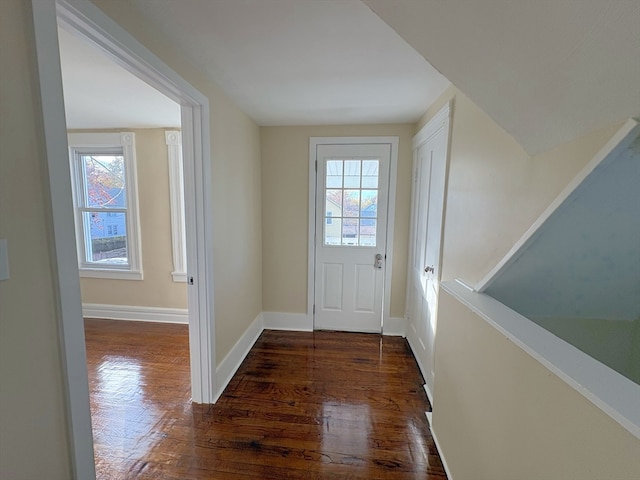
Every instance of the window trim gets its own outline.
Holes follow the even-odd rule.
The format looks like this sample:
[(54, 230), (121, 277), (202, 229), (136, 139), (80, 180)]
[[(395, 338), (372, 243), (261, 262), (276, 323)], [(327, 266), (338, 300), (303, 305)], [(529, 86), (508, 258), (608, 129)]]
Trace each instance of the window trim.
[(184, 176), (182, 150), (182, 137), (180, 131), (172, 130), (164, 131), (168, 157), (171, 224), (173, 269), (171, 275), (174, 282), (186, 283), (187, 279), (186, 239), (185, 216), (184, 187)]
[[(68, 133), (69, 155), (73, 196), (75, 229), (78, 265), (80, 277), (127, 280), (143, 280), (141, 240), (138, 201), (138, 192), (137, 171), (135, 149), (135, 135), (132, 131), (118, 133)], [(81, 171), (76, 154), (89, 148), (101, 149), (114, 148), (121, 148), (125, 166), (127, 203), (127, 251), (129, 263), (128, 267), (110, 265), (98, 266), (94, 264), (88, 264), (85, 260), (85, 239), (80, 201), (80, 187), (82, 183)]]

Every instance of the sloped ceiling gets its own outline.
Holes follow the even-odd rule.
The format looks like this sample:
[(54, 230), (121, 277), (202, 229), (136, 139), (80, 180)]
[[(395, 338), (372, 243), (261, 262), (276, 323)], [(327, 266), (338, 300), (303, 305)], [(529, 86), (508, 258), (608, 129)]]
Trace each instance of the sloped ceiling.
[(361, 0), (367, 5), (427, 60), (507, 131), (532, 155), (594, 130), (640, 114), (640, 0), (543, 0), (537, 1), (515, 0)]

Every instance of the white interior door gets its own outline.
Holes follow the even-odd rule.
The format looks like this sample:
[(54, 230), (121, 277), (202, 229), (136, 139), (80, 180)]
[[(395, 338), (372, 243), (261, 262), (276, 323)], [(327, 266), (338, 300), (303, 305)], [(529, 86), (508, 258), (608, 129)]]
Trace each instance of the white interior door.
[(384, 287), (386, 262), (389, 180), (391, 157), (391, 144), (327, 144), (316, 146), (316, 203), (315, 253), (314, 328), (348, 331), (371, 332), (381, 332), (382, 327)]
[(445, 191), (448, 129), (440, 128), (423, 143), (418, 146), (415, 155), (415, 171), (416, 175), (413, 198), (413, 233), (411, 257), (411, 266), (409, 274), (409, 314), (410, 326), (409, 339), (424, 376), (428, 392), (432, 398), (435, 364), (435, 341), (437, 322), (437, 304), (440, 274), (440, 265), (444, 199)]

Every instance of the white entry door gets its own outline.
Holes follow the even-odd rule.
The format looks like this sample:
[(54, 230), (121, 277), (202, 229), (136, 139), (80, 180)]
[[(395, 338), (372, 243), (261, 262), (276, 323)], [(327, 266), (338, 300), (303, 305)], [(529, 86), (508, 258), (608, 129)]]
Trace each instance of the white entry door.
[(440, 273), (441, 246), (446, 177), (448, 134), (448, 110), (445, 124), (441, 118), (436, 119), (436, 125), (427, 125), (426, 130), (433, 130), (425, 136), (424, 140), (416, 145), (415, 156), (412, 231), (412, 246), (409, 279), (409, 339), (425, 379), (427, 390), (432, 401), (435, 365), (435, 342), (437, 322), (437, 307)]
[(314, 303), (315, 307), (314, 328), (347, 331), (370, 332), (381, 332), (386, 264), (389, 184), (392, 144), (320, 144), (316, 148), (315, 276)]

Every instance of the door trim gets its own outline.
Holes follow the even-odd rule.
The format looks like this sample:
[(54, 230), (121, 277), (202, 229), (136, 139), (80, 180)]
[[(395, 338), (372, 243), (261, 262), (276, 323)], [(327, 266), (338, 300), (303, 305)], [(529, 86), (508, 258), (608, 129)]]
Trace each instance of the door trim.
[(187, 248), (196, 254), (188, 257), (188, 267), (197, 284), (189, 293), (191, 362), (193, 402), (212, 403), (216, 394), (212, 252), (205, 247), (212, 244), (210, 179), (211, 175), (209, 113), (208, 99), (176, 73), (115, 22), (88, 0), (60, 0), (48, 2), (32, 0), (35, 43), (43, 121), (46, 172), (49, 189), (52, 237), (51, 248), (56, 295), (56, 316), (59, 321), (61, 360), (67, 411), (71, 460), (74, 478), (93, 479), (95, 475), (86, 356), (71, 196), (67, 138), (57, 33), (58, 20), (101, 48), (122, 66), (181, 105), (185, 159), (193, 159), (185, 163), (185, 182), (193, 193), (186, 199)]
[(385, 325), (389, 323), (390, 313), (391, 284), (393, 265), (393, 247), (398, 156), (399, 136), (374, 136), (372, 137), (310, 137), (309, 144), (309, 184), (308, 241), (307, 316), (308, 323), (315, 328), (314, 315), (315, 285), (315, 271), (316, 257), (315, 252), (316, 230), (316, 166), (317, 146), (322, 145), (386, 144), (391, 145), (387, 215), (385, 275), (383, 290), (383, 304), (382, 335), (385, 331)]
[[(443, 198), (442, 203), (442, 217), (440, 225), (440, 249), (438, 261), (438, 275), (437, 279), (438, 287), (436, 294), (436, 303), (439, 298), (439, 286), (441, 282), (444, 245), (444, 235), (447, 203), (452, 131), (453, 100), (450, 100), (435, 114), (433, 118), (416, 133), (412, 142), (413, 157), (411, 187), (411, 199), (409, 245), (407, 261), (407, 277), (405, 305), (405, 319), (408, 326), (406, 337), (413, 354), (426, 382), (429, 377), (429, 373), (422, 362), (416, 342), (422, 343), (419, 339), (413, 323), (410, 319), (412, 305), (413, 257), (415, 247), (416, 233), (417, 184), (418, 178), (418, 156), (419, 148), (426, 143), (435, 135), (442, 131), (447, 135), (444, 156), (445, 165)], [(434, 401), (433, 390), (425, 382), (424, 386), (432, 406)], [(433, 358), (433, 372), (435, 372), (435, 352)]]

